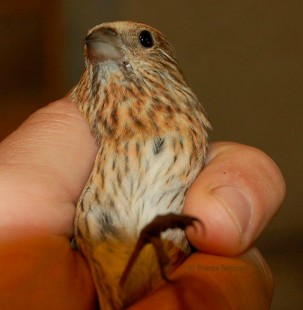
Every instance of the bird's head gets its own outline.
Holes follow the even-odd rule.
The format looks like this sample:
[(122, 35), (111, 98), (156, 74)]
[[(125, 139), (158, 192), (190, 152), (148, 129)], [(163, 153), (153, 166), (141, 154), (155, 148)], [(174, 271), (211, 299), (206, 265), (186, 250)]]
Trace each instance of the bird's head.
[(177, 77), (183, 81), (183, 76), (175, 56), (174, 50), (164, 35), (157, 30), (147, 25), (141, 23), (125, 21), (119, 21), (117, 22), (103, 23), (93, 28), (89, 31), (85, 41), (85, 54), (87, 69), (99, 68), (105, 72), (110, 73), (120, 71), (126, 79), (143, 79), (149, 76), (148, 72), (164, 81), (166, 75), (172, 75)]
[[(172, 130), (178, 130), (188, 122), (187, 116), (189, 112), (199, 114), (196, 118), (204, 118), (203, 110), (200, 106), (197, 98), (185, 81), (181, 70), (175, 56), (174, 50), (164, 35), (157, 30), (142, 23), (123, 21), (101, 24), (89, 30), (85, 43), (84, 52), (86, 64), (86, 69), (80, 81), (72, 91), (70, 97), (77, 105), (89, 123), (92, 131), (97, 140), (106, 134), (112, 137), (124, 139), (138, 134), (150, 136), (159, 136), (161, 132)], [(190, 125), (200, 127), (199, 123)], [(188, 116), (191, 124), (193, 119)]]

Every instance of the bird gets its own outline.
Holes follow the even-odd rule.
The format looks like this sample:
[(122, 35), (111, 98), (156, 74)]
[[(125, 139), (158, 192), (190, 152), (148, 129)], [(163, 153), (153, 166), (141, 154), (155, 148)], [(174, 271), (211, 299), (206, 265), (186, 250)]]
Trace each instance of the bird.
[(75, 103), (88, 124), (98, 147), (98, 151), (92, 170), (76, 206), (74, 226), (74, 239), (77, 247), (86, 260), (91, 271), (97, 292), (100, 309), (120, 310), (134, 303), (158, 285), (163, 277), (169, 280), (168, 276), (184, 259), (191, 251), (183, 229), (193, 224), (195, 218), (181, 214), (188, 189), (204, 165), (208, 147), (208, 130), (212, 127), (202, 105), (186, 81), (173, 47), (161, 32), (146, 24), (130, 21), (103, 22), (89, 30), (85, 40), (84, 49), (85, 68), (81, 78), (68, 95), (71, 101)]

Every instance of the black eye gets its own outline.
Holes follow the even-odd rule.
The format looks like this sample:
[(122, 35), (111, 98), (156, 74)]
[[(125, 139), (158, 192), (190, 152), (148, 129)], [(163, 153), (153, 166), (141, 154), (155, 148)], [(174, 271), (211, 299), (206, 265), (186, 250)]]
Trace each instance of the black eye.
[(146, 30), (144, 30), (140, 33), (139, 38), (140, 42), (143, 47), (148, 48), (152, 47), (154, 45), (153, 38), (150, 32)]

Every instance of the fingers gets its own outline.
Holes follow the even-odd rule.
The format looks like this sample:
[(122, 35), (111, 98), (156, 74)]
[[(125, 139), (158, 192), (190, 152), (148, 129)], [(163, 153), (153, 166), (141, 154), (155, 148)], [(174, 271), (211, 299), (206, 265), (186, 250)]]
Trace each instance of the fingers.
[(204, 227), (188, 228), (187, 235), (191, 243), (200, 250), (205, 252), (223, 255), (235, 255), (244, 251), (258, 236), (273, 217), (282, 203), (285, 193), (285, 184), (281, 173), (274, 162), (264, 153), (256, 149), (246, 146), (233, 143), (215, 143), (210, 148), (207, 165), (192, 185), (188, 193), (183, 213), (195, 216), (203, 222)]
[(0, 217), (6, 219), (5, 223), (8, 227), (13, 226), (20, 227), (29, 225), (38, 229), (71, 235), (74, 212), (74, 206), (91, 170), (96, 152), (96, 147), (87, 124), (78, 111), (77, 107), (66, 99), (62, 99), (43, 108), (32, 115), (12, 134), (0, 144)]
[(43, 309), (63, 309), (67, 310), (84, 309), (96, 309), (96, 295), (92, 278), (87, 265), (84, 260), (77, 252), (70, 249), (70, 245), (66, 238), (55, 236), (49, 236), (45, 238), (37, 237), (9, 243), (0, 243), (0, 309), (30, 309), (34, 310)]
[(273, 289), (273, 283), (271, 273), (267, 265), (259, 253), (256, 249), (251, 249), (244, 255), (237, 257), (225, 257), (209, 255), (197, 252), (193, 254), (173, 273), (171, 277), (175, 282), (172, 284), (164, 284), (129, 309), (152, 309), (163, 308), (163, 303), (169, 305), (169, 309), (269, 309), (272, 297)]

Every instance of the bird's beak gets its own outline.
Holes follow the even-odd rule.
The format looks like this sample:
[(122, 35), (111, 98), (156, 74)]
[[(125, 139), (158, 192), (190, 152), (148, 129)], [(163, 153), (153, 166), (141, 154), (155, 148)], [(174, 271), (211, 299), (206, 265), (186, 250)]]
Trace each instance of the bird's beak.
[(88, 35), (85, 40), (86, 51), (89, 59), (95, 62), (102, 62), (108, 60), (115, 60), (120, 59), (124, 56), (124, 52), (122, 48), (123, 43), (120, 37), (114, 29), (107, 27), (101, 27), (103, 28), (98, 28)]

